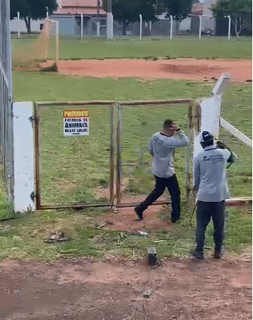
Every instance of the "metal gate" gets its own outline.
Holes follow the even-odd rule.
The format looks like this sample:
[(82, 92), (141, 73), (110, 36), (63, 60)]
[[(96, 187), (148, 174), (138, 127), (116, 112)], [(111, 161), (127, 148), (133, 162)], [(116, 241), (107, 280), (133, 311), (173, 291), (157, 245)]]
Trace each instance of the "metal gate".
[[(168, 117), (168, 113), (175, 118), (180, 112), (183, 117), (183, 127), (186, 131), (190, 141), (187, 148), (181, 154), (180, 170), (181, 178), (185, 178), (185, 197), (189, 200), (191, 188), (191, 171), (192, 149), (196, 111), (195, 106), (195, 101), (191, 99), (180, 99), (175, 100), (135, 101), (116, 103), (112, 101), (49, 102), (41, 102), (35, 103), (34, 110), (35, 158), (36, 206), (36, 210), (51, 209), (63, 209), (70, 208), (77, 209), (97, 207), (129, 207), (136, 206), (137, 202), (127, 203), (122, 200), (124, 176), (124, 168), (127, 162), (131, 162), (130, 165), (135, 168), (140, 165), (139, 158), (133, 155), (135, 147), (147, 149), (148, 140), (155, 130), (160, 130), (164, 120)], [(62, 130), (64, 123), (62, 113), (73, 108), (89, 112), (91, 135), (83, 137), (64, 137)], [(145, 170), (150, 167), (141, 150), (141, 156), (144, 161), (144, 166), (142, 174), (146, 178), (153, 176)], [(94, 197), (94, 190), (103, 191), (108, 190), (107, 195), (98, 198)], [(168, 204), (168, 201), (158, 201), (154, 205)], [(127, 177), (132, 176), (138, 180), (131, 172)], [(83, 197), (77, 201), (76, 195)], [(140, 184), (146, 187), (145, 183), (141, 182)], [(123, 112), (130, 112), (128, 116)], [(149, 193), (147, 189), (143, 194)], [(140, 128), (140, 122), (144, 125)], [(125, 142), (127, 148), (123, 147)], [(128, 156), (124, 158), (127, 151)], [(47, 122), (44, 117), (48, 117)], [(147, 120), (151, 122), (145, 124)], [(142, 136), (143, 127), (145, 128)]]
[[(43, 102), (35, 103), (34, 110), (35, 158), (35, 174), (36, 192), (35, 194), (37, 210), (50, 209), (60, 209), (71, 208), (75, 209), (97, 207), (109, 207), (113, 206), (114, 198), (114, 133), (114, 101), (79, 101), (77, 102)], [(84, 137), (64, 137), (62, 130), (62, 112), (71, 111), (73, 107), (77, 110), (82, 111), (88, 111), (91, 124), (91, 135)], [(86, 179), (91, 170), (94, 177), (101, 171), (110, 176), (100, 183), (108, 183), (109, 197), (101, 201), (93, 197), (90, 185), (91, 182)], [(90, 155), (97, 145), (96, 153), (91, 164)], [(86, 198), (77, 200), (76, 195), (81, 197), (86, 194)], [(69, 184), (74, 189), (69, 193)], [(93, 122), (96, 114), (98, 121)], [(45, 116), (49, 118), (45, 122)], [(108, 142), (108, 147), (106, 144), (106, 139)]]
[[(153, 134), (161, 129), (164, 120), (172, 115), (172, 120), (176, 120), (178, 111), (182, 108), (181, 112), (184, 116), (184, 124), (181, 123), (189, 138), (189, 143), (186, 149), (186, 152), (182, 150), (184, 156), (184, 160), (182, 164), (183, 173), (180, 173), (185, 180), (185, 195), (187, 202), (189, 202), (191, 187), (191, 172), (192, 148), (194, 133), (195, 101), (191, 99), (176, 99), (172, 100), (135, 101), (117, 103), (117, 114), (116, 161), (117, 161), (116, 168), (117, 172), (116, 177), (116, 207), (135, 207), (139, 202), (122, 202), (122, 188), (124, 177), (124, 168), (128, 167), (132, 167), (132, 172), (125, 173), (125, 176), (131, 177), (137, 181), (138, 187), (144, 186), (144, 191), (140, 194), (148, 194), (153, 188), (153, 176), (151, 170), (150, 156), (147, 149), (148, 141)], [(123, 140), (127, 130), (122, 127), (130, 121), (130, 114), (135, 112), (131, 117), (136, 124), (134, 128), (132, 125), (132, 133), (125, 142), (125, 149)], [(136, 160), (129, 163), (129, 157), (124, 162), (124, 154), (134, 153), (134, 148), (138, 148), (139, 154)], [(157, 201), (152, 205), (159, 205), (168, 204), (169, 200), (164, 201)], [(138, 138), (134, 144), (133, 139), (134, 134)], [(132, 146), (127, 146), (128, 140), (132, 141)], [(141, 131), (145, 131), (144, 136), (141, 138)], [(150, 181), (150, 189), (148, 190), (147, 186)], [(171, 111), (174, 105), (174, 115)], [(143, 151), (143, 150), (146, 150), (146, 156)], [(142, 112), (140, 112), (139, 108), (142, 108)]]

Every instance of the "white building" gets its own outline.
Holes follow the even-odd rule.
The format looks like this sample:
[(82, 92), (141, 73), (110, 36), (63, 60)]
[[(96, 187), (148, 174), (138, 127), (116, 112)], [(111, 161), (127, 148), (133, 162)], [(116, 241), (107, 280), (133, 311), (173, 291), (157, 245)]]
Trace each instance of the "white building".
[[(20, 19), (20, 21), (18, 18), (14, 18), (10, 23), (10, 28), (12, 33), (16, 33), (19, 31), (22, 33), (27, 33), (27, 29), (25, 23), (25, 21)], [(40, 31), (41, 24), (43, 24), (43, 20), (39, 20), (35, 21), (36, 20), (31, 20), (31, 32), (40, 32)]]
[(204, 0), (203, 5), (203, 15), (206, 16), (212, 16), (212, 11), (210, 9), (211, 6), (216, 3), (217, 0)]

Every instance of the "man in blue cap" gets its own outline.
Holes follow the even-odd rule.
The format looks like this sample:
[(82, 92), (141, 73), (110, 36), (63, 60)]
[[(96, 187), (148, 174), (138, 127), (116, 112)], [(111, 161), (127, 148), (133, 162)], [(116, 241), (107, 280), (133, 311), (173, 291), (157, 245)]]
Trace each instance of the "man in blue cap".
[(222, 257), (223, 251), (224, 228), (225, 210), (225, 200), (227, 197), (226, 166), (227, 159), (222, 151), (214, 143), (214, 139), (213, 135), (206, 131), (202, 131), (200, 144), (204, 150), (194, 158), (194, 186), (197, 193), (197, 209), (196, 214), (197, 218), (196, 235), (196, 248), (191, 253), (192, 256), (197, 259), (204, 259), (204, 248), (205, 232), (207, 227), (212, 217), (214, 228), (214, 234), (213, 234), (215, 246), (214, 251), (214, 258), (219, 259)]

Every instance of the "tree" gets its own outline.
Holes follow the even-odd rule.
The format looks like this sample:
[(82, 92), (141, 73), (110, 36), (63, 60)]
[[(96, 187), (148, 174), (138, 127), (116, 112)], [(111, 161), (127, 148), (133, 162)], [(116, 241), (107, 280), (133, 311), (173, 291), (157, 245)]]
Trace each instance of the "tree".
[(218, 0), (215, 4), (211, 6), (211, 9), (213, 13), (214, 17), (219, 18), (231, 15), (231, 19), (235, 29), (236, 36), (238, 37), (245, 26), (249, 23), (251, 23), (252, 15), (252, 0)]
[[(125, 36), (128, 25), (140, 20), (139, 15), (142, 14), (143, 21), (153, 21), (157, 20), (156, 15), (163, 13), (161, 1), (155, 0), (112, 0), (112, 9), (113, 15), (115, 20), (122, 21), (123, 23), (123, 27), (122, 34)], [(107, 0), (103, 0), (103, 7), (106, 12), (107, 10)]]
[(29, 33), (31, 33), (31, 19), (35, 20), (42, 19), (46, 17), (47, 10), (49, 14), (52, 14), (57, 8), (57, 1), (55, 0), (12, 0), (10, 1), (11, 9), (11, 19), (17, 17), (17, 12), (21, 13), (20, 14), (20, 18), (24, 20), (26, 25), (27, 31)]
[(164, 11), (165, 12), (167, 13), (167, 17), (171, 15), (172, 15), (175, 20), (179, 20), (180, 21), (184, 19), (191, 13), (193, 4), (197, 3), (200, 1), (192, 0), (162, 0)]

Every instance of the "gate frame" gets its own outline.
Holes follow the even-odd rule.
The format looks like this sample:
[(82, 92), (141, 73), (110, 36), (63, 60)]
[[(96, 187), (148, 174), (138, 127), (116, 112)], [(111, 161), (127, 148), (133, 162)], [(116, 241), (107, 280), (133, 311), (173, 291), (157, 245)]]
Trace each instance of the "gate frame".
[[(115, 106), (115, 101), (52, 101), (50, 102), (38, 102), (34, 103), (34, 124), (35, 122), (34, 131), (35, 159), (35, 193), (33, 196), (36, 200), (36, 204), (35, 209), (38, 210), (66, 209), (74, 209), (106, 207), (113, 207), (114, 201), (114, 154), (115, 156), (114, 142)], [(40, 120), (39, 109), (43, 107), (49, 107), (49, 106), (53, 107), (66, 106), (78, 106), (95, 107), (104, 106), (108, 107), (110, 114), (109, 116), (110, 132), (109, 138), (110, 142), (109, 166), (110, 166), (109, 182), (110, 186), (110, 197), (109, 202), (105, 203), (87, 204), (53, 205), (45, 205), (41, 204), (41, 171), (40, 152), (41, 148), (40, 137)]]
[[(196, 103), (194, 99), (170, 99), (166, 100), (147, 100), (125, 101), (116, 103), (117, 109), (116, 150), (116, 203), (113, 207), (120, 208), (133, 207), (137, 206), (140, 202), (128, 203), (121, 203), (122, 193), (121, 187), (122, 181), (122, 133), (122, 111), (123, 107), (131, 106), (132, 107), (146, 106), (147, 108), (157, 106), (164, 106), (164, 108), (169, 107), (172, 105), (183, 105), (188, 107), (188, 134), (189, 142), (186, 149), (187, 156), (186, 157), (186, 198), (188, 206), (190, 202), (190, 194), (192, 190), (191, 183), (191, 171), (190, 166), (192, 151), (192, 144), (194, 140), (194, 129), (195, 123), (194, 118), (200, 116), (195, 107)], [(170, 204), (170, 201), (157, 201), (151, 205), (163, 205)], [(200, 119), (196, 122), (199, 123)]]

